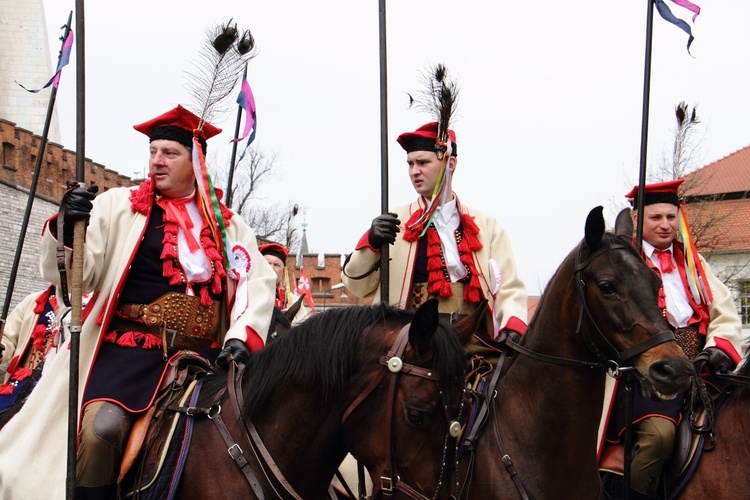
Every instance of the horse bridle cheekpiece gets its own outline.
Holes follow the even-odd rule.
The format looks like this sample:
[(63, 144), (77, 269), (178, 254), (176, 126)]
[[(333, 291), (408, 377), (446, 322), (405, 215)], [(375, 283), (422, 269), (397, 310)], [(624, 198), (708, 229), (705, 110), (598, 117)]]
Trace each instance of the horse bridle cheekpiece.
[[(640, 260), (641, 258), (632, 246), (624, 243), (610, 244), (610, 240), (605, 239), (603, 245), (582, 259), (585, 247), (582, 241), (578, 248), (574, 270), (579, 298), (580, 306), (577, 332), (582, 332), (586, 343), (592, 351), (607, 367), (610, 372), (617, 371), (620, 365), (655, 346), (675, 339), (672, 330), (666, 330), (653, 335), (633, 346), (620, 352), (607, 340), (594, 320), (588, 307), (585, 295), (585, 288), (586, 284), (583, 278), (583, 271), (595, 258), (604, 253), (619, 249), (631, 252)], [(615, 359), (609, 359), (597, 346), (594, 342), (587, 326), (589, 322), (594, 325), (599, 336), (612, 350)], [(584, 321), (583, 312), (590, 321)]]
[[(621, 365), (638, 355), (655, 346), (675, 339), (674, 334), (671, 330), (662, 331), (621, 352), (608, 341), (592, 316), (587, 303), (585, 293), (586, 284), (583, 278), (583, 272), (593, 260), (604, 253), (608, 253), (613, 250), (622, 250), (632, 252), (640, 258), (633, 247), (625, 243), (610, 244), (609, 240), (605, 239), (603, 245), (584, 257), (587, 248), (582, 241), (576, 253), (574, 272), (580, 304), (577, 332), (582, 334), (587, 346), (600, 361), (595, 362), (557, 357), (535, 352), (519, 344), (505, 335), (499, 338), (514, 350), (529, 357), (545, 362), (571, 366), (582, 366), (607, 370), (610, 375), (617, 377), (622, 369)], [(608, 357), (594, 342), (588, 327), (589, 322), (593, 325), (600, 338), (610, 347), (614, 356)], [(588, 321), (584, 321), (584, 312), (586, 316)]]
[[(389, 373), (393, 375), (390, 380), (385, 419), (385, 439), (390, 448), (386, 458), (386, 466), (380, 479), (380, 490), (384, 497), (391, 497), (396, 490), (415, 500), (426, 500), (426, 497), (407, 484), (401, 481), (395, 466), (393, 443), (391, 435), (392, 427), (392, 419), (398, 379), (401, 374), (416, 376), (439, 383), (439, 375), (431, 370), (403, 362), (403, 354), (408, 343), (410, 323), (402, 328), (387, 355), (380, 357), (380, 364), (388, 369), (381, 372), (347, 409), (342, 418), (342, 424), (345, 423), (350, 414), (378, 387), (385, 376)], [(462, 396), (459, 412), (455, 419), (449, 418), (447, 405), (444, 405), (446, 418), (449, 422), (448, 430), (445, 437), (440, 473), (433, 498), (437, 498), (442, 485), (446, 464), (449, 438), (457, 439), (461, 435), (462, 427), (460, 421), (464, 405)], [(364, 482), (360, 480), (360, 498), (367, 498), (364, 492)]]

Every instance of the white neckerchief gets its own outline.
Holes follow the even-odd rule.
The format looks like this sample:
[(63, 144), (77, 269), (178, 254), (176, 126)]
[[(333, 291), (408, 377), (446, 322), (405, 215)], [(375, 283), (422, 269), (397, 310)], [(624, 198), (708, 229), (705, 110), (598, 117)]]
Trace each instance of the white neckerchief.
[(457, 208), (456, 198), (446, 203), (436, 209), (433, 221), (441, 242), (441, 247), (447, 270), (452, 282), (457, 282), (466, 276), (467, 272), (460, 260), (460, 254), (457, 245), (455, 232), (460, 225), (461, 219), (460, 214)]
[(660, 270), (666, 299), (667, 311), (667, 319), (672, 326), (676, 328), (686, 327), (694, 312), (688, 300), (686, 291), (679, 272), (678, 265), (675, 259), (673, 245), (668, 248), (673, 265), (672, 271), (668, 273), (661, 272), (660, 267), (659, 258), (655, 251), (655, 247), (646, 241), (642, 241), (644, 251), (652, 263)]
[[(202, 247), (197, 251), (193, 253), (189, 249), (186, 238), (181, 227), (178, 225), (177, 245), (178, 249), (178, 259), (183, 270), (188, 283), (207, 281), (212, 276), (211, 263)], [(193, 198), (192, 200), (185, 205), (193, 225), (190, 231), (193, 235), (196, 241), (200, 242), (200, 234), (204, 222), (196, 201), (194, 198), (195, 192), (189, 196), (178, 200)], [(192, 295), (192, 291), (188, 285), (188, 294)]]

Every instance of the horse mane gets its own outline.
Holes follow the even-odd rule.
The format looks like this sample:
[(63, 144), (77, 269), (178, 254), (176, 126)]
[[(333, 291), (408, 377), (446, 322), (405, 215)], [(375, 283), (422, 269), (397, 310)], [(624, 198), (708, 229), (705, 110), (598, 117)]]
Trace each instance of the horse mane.
[[(342, 393), (353, 372), (352, 361), (360, 335), (367, 335), (362, 350), (382, 344), (382, 335), (368, 335), (369, 328), (382, 324), (384, 328), (393, 323), (406, 324), (412, 321), (415, 313), (381, 303), (371, 306), (357, 305), (333, 309), (314, 315), (293, 327), (271, 344), (252, 355), (243, 374), (242, 386), (245, 403), (242, 413), (252, 416), (253, 410), (261, 407), (278, 391), (282, 391), (293, 385), (314, 386), (322, 391), (324, 400), (329, 400)], [(462, 347), (452, 327), (441, 323), (433, 338), (434, 355), (432, 361), (433, 367), (441, 373), (461, 374), (466, 366)], [(213, 394), (226, 385), (226, 376), (219, 375), (207, 377), (204, 383), (204, 393)], [(463, 380), (445, 380), (441, 379), (445, 398), (449, 394), (455, 394)]]

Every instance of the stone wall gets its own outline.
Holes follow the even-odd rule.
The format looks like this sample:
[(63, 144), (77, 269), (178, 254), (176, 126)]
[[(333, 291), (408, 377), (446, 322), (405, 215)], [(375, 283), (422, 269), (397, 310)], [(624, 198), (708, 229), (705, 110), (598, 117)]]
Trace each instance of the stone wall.
[[(4, 304), (19, 238), (20, 231), (27, 208), (29, 194), (38, 160), (41, 137), (17, 126), (13, 122), (0, 118), (0, 229), (2, 237), (0, 241), (0, 304)], [(67, 180), (76, 178), (76, 153), (48, 141), (40, 164), (35, 196), (31, 210), (12, 296), (12, 307), (29, 294), (47, 287), (40, 277), (38, 262), (42, 228), (45, 220), (57, 212)], [(134, 181), (86, 158), (84, 166), (84, 177), (87, 184), (96, 183), (102, 192), (113, 187), (135, 185)]]

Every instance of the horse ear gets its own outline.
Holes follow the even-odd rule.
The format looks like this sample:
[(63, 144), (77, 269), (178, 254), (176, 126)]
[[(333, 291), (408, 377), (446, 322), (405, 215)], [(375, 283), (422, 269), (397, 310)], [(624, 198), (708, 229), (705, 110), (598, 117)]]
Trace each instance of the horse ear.
[(592, 209), (588, 215), (585, 226), (585, 240), (588, 250), (593, 251), (600, 246), (605, 230), (605, 225), (603, 215), (603, 206), (598, 206)]
[(623, 237), (629, 241), (632, 241), (634, 230), (633, 220), (631, 215), (631, 211), (628, 207), (620, 211), (616, 219), (615, 226), (615, 234)]
[(291, 323), (300, 309), (305, 296), (303, 294), (292, 306), (288, 308), (284, 315), (289, 321)]
[[(491, 332), (493, 322), (491, 318), (486, 318), (490, 312), (487, 306), (489, 300), (483, 299), (479, 304), (475, 311), (455, 323), (456, 332), (459, 339), (463, 344), (467, 344), (471, 339), (474, 333), (480, 329), (486, 330), (486, 327), (489, 327)], [(489, 333), (485, 331), (485, 334)], [(492, 337), (492, 335), (487, 336)]]
[(431, 347), (432, 338), (438, 327), (439, 320), (438, 309), (438, 299), (430, 299), (417, 309), (414, 318), (411, 323), (409, 331), (409, 342), (415, 350), (418, 356), (430, 351)]

